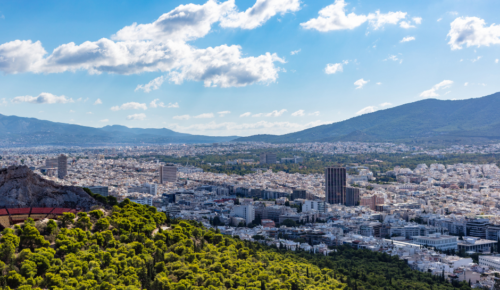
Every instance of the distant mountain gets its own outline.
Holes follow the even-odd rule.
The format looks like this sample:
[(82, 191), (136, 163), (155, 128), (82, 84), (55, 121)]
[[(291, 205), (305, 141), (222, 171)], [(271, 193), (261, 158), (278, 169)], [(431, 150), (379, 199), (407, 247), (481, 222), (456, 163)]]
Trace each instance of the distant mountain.
[(13, 116), (7, 116), (0, 114), (0, 146), (62, 145), (95, 145), (118, 144), (138, 144), (143, 143), (154, 144), (177, 143), (214, 143), (231, 141), (238, 137), (234, 136), (222, 137), (215, 137), (178, 133), (168, 129), (150, 129), (130, 128), (123, 126), (116, 125), (97, 128), (48, 121), (32, 118), (28, 118)]
[(261, 141), (277, 143), (300, 142), (361, 141), (392, 141), (414, 143), (469, 143), (500, 140), (500, 92), (486, 97), (462, 100), (447, 100), (427, 99), (359, 116), (340, 122), (316, 127), (293, 133), (278, 136), (272, 135), (258, 135), (236, 139), (235, 141)]

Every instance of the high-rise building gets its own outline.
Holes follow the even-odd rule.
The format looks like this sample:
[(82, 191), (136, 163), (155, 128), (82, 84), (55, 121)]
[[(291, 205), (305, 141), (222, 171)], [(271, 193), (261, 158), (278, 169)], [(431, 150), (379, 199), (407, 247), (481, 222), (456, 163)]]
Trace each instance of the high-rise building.
[(360, 190), (359, 188), (351, 187), (347, 187), (346, 190), (346, 200), (345, 205), (348, 206), (355, 206), (359, 205), (360, 201)]
[(260, 158), (260, 164), (276, 164), (277, 160), (277, 157), (275, 153), (261, 153)]
[(326, 167), (325, 170), (325, 193), (326, 201), (331, 204), (345, 204), (346, 200), (346, 168), (342, 167)]
[(255, 210), (253, 205), (242, 205), (238, 206), (234, 206), (233, 208), (232, 215), (233, 216), (239, 217), (245, 219), (247, 225), (254, 221), (255, 217)]
[(160, 184), (163, 184), (167, 182), (176, 182), (177, 180), (177, 167), (173, 164), (168, 164), (165, 166), (160, 166), (159, 170), (160, 180)]
[(67, 156), (63, 154), (61, 154), (58, 158), (58, 178), (60, 179), (64, 179), (67, 174)]

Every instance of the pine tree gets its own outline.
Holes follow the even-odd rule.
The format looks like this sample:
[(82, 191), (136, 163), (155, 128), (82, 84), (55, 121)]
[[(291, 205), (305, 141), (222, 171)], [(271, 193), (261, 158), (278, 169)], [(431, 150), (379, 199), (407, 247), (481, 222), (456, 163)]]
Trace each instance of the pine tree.
[(261, 281), (261, 290), (266, 290), (266, 287), (264, 281)]
[(309, 268), (307, 268), (306, 270), (307, 276), (308, 279), (309, 277)]

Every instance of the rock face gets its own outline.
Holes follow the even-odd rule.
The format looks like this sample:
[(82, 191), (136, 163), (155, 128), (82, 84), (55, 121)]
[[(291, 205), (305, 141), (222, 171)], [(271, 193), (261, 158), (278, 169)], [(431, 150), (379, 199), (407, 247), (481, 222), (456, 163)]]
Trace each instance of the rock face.
[(26, 166), (12, 166), (6, 169), (0, 169), (0, 208), (50, 207), (73, 208), (88, 210), (94, 205), (101, 205), (95, 199), (85, 192), (82, 188), (74, 186), (63, 186), (52, 181), (44, 179), (33, 172)]

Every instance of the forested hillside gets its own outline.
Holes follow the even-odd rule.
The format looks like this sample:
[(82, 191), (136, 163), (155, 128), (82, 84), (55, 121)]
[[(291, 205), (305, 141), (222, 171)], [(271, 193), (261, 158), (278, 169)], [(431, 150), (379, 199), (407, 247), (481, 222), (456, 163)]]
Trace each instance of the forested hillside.
[[(88, 213), (82, 212), (77, 215), (66, 213), (59, 221), (37, 222), (28, 219), (25, 224), (4, 230), (0, 239), (0, 282), (3, 289), (91, 289), (105, 290), (118, 289), (173, 289), (177, 290), (200, 289), (428, 289), (457, 289), (441, 278), (413, 271), (402, 261), (384, 254), (340, 248), (332, 257), (323, 257), (306, 253), (292, 253), (222, 235), (213, 230), (207, 230), (195, 222), (169, 220), (163, 213), (156, 212), (155, 208), (131, 203), (127, 200), (109, 211), (93, 210)], [(470, 289), (466, 284), (460, 284), (459, 289)]]

